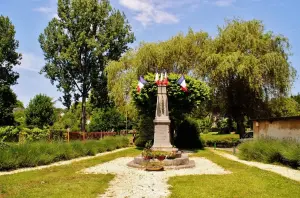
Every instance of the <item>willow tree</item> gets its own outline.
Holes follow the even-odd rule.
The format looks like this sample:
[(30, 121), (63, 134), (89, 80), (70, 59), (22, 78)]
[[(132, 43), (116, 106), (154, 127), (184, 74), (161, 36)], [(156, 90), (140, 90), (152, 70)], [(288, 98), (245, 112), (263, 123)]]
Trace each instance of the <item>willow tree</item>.
[(193, 74), (196, 67), (201, 67), (201, 64), (204, 60), (206, 49), (205, 51), (206, 46), (210, 41), (208, 34), (204, 32), (194, 32), (190, 29), (186, 35), (180, 33), (166, 41), (153, 43), (141, 43), (137, 49), (129, 51), (123, 55), (119, 61), (113, 61), (109, 63), (106, 69), (108, 80), (108, 85), (110, 96), (114, 101), (114, 102), (125, 115), (127, 111), (129, 116), (134, 116), (136, 112), (134, 107), (130, 104), (131, 96), (130, 94), (132, 82), (136, 80), (139, 75), (145, 75), (149, 72), (154, 73), (156, 70), (161, 71), (165, 69), (168, 73), (187, 74)]
[(253, 20), (250, 21), (236, 20), (227, 21), (225, 26), (219, 28), (218, 34), (213, 40), (209, 49), (208, 55), (204, 63), (205, 67), (198, 68), (197, 72), (200, 76), (204, 76), (208, 81), (213, 90), (215, 102), (220, 105), (224, 115), (233, 119), (237, 122), (237, 131), (243, 136), (245, 129), (243, 125), (245, 116), (254, 118), (261, 116), (265, 116), (264, 111), (267, 101), (271, 98), (288, 95), (295, 76), (295, 70), (291, 65), (289, 61), (290, 50), (290, 45), (287, 38), (281, 35), (276, 35), (271, 32), (266, 32), (264, 26), (261, 21)]
[(46, 77), (50, 79), (52, 83), (57, 82), (58, 89), (64, 93), (64, 104), (70, 107), (72, 95), (76, 101), (81, 98), (82, 107), (81, 124), (81, 130), (85, 132), (86, 116), (86, 100), (89, 96), (90, 89), (99, 88), (99, 83), (103, 81), (104, 69), (108, 61), (113, 60), (118, 60), (120, 57), (128, 48), (127, 44), (134, 42), (134, 36), (124, 14), (119, 11), (112, 8), (108, 0), (58, 0), (58, 17), (51, 20), (46, 28), (39, 38), (39, 41), (44, 52), (46, 64), (41, 71), (46, 73)]

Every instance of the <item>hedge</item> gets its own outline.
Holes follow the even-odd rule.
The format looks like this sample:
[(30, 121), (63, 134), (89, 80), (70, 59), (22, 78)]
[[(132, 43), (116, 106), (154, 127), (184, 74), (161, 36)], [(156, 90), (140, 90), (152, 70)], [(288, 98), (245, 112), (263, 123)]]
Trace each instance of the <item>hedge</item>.
[(267, 163), (278, 163), (289, 166), (293, 168), (300, 168), (300, 143), (292, 140), (282, 140), (267, 138), (261, 138), (251, 141), (240, 144), (238, 148), (239, 150), (238, 155), (241, 159), (253, 161), (257, 161)]
[(201, 134), (201, 138), (205, 146), (212, 147), (214, 147), (216, 144), (216, 147), (223, 148), (230, 148), (236, 146), (240, 143), (239, 140), (239, 135), (237, 134), (221, 134), (213, 133), (209, 133), (207, 134)]
[(44, 165), (63, 160), (67, 160), (83, 156), (92, 156), (98, 153), (109, 151), (119, 148), (125, 147), (129, 145), (129, 139), (124, 136), (120, 136), (116, 137), (106, 137), (100, 140), (75, 141), (71, 141), (70, 143), (60, 142), (46, 142), (42, 141), (34, 142), (29, 142), (22, 144), (10, 144), (6, 146), (0, 146), (0, 171), (15, 169), (25, 167), (33, 167), (41, 165)]

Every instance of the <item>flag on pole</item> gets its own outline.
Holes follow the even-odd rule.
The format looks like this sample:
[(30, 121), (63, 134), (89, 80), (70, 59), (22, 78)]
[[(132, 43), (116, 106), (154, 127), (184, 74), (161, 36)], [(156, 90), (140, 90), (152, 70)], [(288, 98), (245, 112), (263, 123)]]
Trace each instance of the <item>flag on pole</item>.
[(147, 81), (145, 80), (144, 79), (141, 75), (138, 82), (137, 91), (140, 92), (142, 88), (143, 88), (146, 83), (147, 85)]
[(168, 85), (168, 81), (167, 72), (165, 71), (163, 84), (166, 85)]
[(163, 82), (164, 76), (162, 72), (160, 76), (160, 80), (159, 84), (162, 85), (163, 85)]
[(156, 72), (155, 77), (155, 81), (158, 86), (160, 84), (159, 79), (159, 75), (157, 71)]
[(181, 87), (181, 89), (185, 92), (187, 92), (188, 91), (184, 76), (182, 75), (177, 82)]

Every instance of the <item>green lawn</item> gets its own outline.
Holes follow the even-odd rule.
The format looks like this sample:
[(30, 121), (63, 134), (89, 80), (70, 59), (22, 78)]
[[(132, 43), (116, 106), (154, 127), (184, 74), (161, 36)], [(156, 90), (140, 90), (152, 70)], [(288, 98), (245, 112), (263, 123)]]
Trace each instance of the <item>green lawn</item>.
[[(235, 197), (299, 197), (300, 193), (300, 183), (283, 177), (271, 172), (265, 171), (238, 163), (227, 159), (217, 155), (208, 150), (196, 152), (195, 156), (205, 157), (225, 168), (226, 170), (230, 170), (233, 174), (223, 175), (209, 175), (187, 176), (173, 177), (168, 181), (172, 186), (170, 189), (172, 193), (171, 197), (193, 198), (194, 197), (226, 197), (230, 198)], [(100, 194), (105, 192), (105, 190), (108, 186), (108, 182), (113, 179), (113, 175), (109, 174), (78, 174), (77, 171), (124, 156), (135, 156), (142, 151), (132, 148), (123, 151), (67, 165), (40, 170), (20, 173), (12, 175), (0, 176), (0, 197), (24, 197), (28, 198), (32, 197), (36, 198), (43, 197), (61, 197), (65, 198), (72, 197), (96, 197)]]
[(169, 184), (172, 185), (171, 189), (172, 193), (171, 197), (178, 198), (182, 197), (195, 198), (203, 197), (230, 198), (241, 197), (245, 198), (250, 197), (268, 197), (272, 198), (276, 197), (281, 198), (287, 198), (289, 197), (294, 198), (300, 196), (300, 182), (297, 182), (268, 171), (261, 170), (257, 168), (244, 165), (240, 163), (229, 160), (215, 154), (210, 151), (206, 150), (204, 151), (200, 151), (194, 156), (204, 157), (232, 172), (232, 174), (224, 175), (207, 175), (174, 177), (169, 180)]
[(76, 172), (85, 168), (89, 167), (121, 157), (126, 156), (134, 156), (141, 152), (135, 149), (130, 149), (112, 154), (78, 162), (68, 165), (33, 171), (4, 176), (0, 176), (0, 197), (21, 197), (28, 198), (32, 197), (37, 198), (43, 197), (68, 198), (79, 197), (83, 198), (90, 197), (97, 197), (98, 194), (104, 193), (106, 188), (108, 187), (108, 183), (114, 176), (110, 174), (78, 174)]

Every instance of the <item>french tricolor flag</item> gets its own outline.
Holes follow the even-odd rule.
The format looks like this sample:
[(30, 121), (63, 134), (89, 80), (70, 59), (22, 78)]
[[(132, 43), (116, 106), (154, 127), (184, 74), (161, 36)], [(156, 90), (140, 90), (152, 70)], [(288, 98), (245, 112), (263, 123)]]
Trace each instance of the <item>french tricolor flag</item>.
[(168, 81), (167, 72), (165, 71), (163, 83), (163, 85), (168, 85)]
[(156, 71), (155, 77), (155, 81), (158, 86), (160, 84), (159, 77), (158, 71), (157, 73)]
[(147, 85), (147, 81), (145, 80), (144, 79), (141, 75), (138, 82), (137, 91), (140, 92), (142, 88), (143, 88), (146, 83)]
[(182, 75), (177, 82), (181, 87), (181, 89), (185, 92), (187, 92), (188, 91), (185, 79), (183, 75)]

